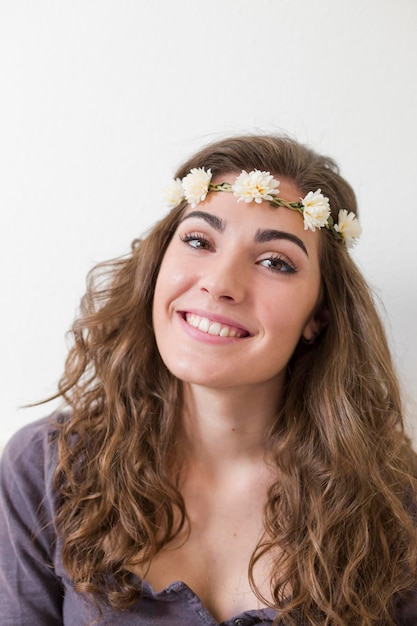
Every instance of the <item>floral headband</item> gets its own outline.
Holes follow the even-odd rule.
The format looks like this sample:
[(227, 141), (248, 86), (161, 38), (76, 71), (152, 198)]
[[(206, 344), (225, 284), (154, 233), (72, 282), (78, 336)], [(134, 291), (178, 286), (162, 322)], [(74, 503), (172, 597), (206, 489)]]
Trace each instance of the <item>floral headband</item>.
[(331, 215), (329, 199), (322, 194), (320, 189), (308, 192), (306, 196), (298, 202), (289, 202), (278, 196), (280, 183), (268, 172), (256, 170), (247, 173), (244, 169), (233, 184), (226, 182), (215, 184), (211, 183), (212, 174), (210, 169), (200, 168), (193, 168), (182, 180), (178, 178), (170, 183), (165, 192), (165, 201), (170, 208), (174, 208), (185, 200), (193, 207), (204, 201), (209, 192), (214, 191), (233, 192), (239, 201), (260, 203), (268, 200), (272, 206), (277, 207), (282, 206), (299, 212), (303, 217), (305, 230), (309, 229), (313, 232), (324, 227), (345, 244), (347, 248), (351, 248), (357, 241), (361, 234), (361, 226), (355, 214), (344, 209), (339, 210), (337, 223), (335, 223)]

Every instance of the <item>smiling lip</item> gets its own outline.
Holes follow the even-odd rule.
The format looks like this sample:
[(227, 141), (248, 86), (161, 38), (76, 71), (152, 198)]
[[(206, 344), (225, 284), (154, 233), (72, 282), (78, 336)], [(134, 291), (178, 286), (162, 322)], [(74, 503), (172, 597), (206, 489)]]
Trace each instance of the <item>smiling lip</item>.
[(209, 335), (227, 338), (227, 337), (240, 338), (248, 337), (250, 334), (246, 329), (237, 326), (228, 320), (229, 323), (224, 323), (227, 321), (217, 316), (207, 317), (204, 315), (186, 311), (181, 313), (182, 317), (188, 325), (199, 330), (200, 331)]

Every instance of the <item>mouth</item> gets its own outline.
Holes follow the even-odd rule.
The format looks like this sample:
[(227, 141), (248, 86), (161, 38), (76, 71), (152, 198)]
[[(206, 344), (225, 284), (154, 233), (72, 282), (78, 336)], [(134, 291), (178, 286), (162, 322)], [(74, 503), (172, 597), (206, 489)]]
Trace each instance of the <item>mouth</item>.
[(187, 324), (205, 333), (216, 336), (223, 337), (227, 337), (242, 338), (250, 336), (250, 333), (246, 330), (238, 327), (225, 324), (213, 320), (193, 313), (185, 312), (182, 315)]

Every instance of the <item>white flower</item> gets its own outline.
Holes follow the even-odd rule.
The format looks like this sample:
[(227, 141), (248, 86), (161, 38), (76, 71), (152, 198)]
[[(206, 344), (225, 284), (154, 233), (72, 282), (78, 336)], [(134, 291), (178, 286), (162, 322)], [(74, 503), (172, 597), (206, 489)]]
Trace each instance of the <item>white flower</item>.
[(164, 192), (163, 197), (165, 203), (169, 208), (173, 208), (178, 206), (184, 199), (184, 193), (181, 181), (178, 177), (177, 179), (171, 181), (167, 186)]
[(302, 200), (301, 202), (303, 206), (304, 228), (305, 230), (309, 229), (314, 232), (316, 228), (321, 228), (326, 226), (330, 213), (329, 199), (321, 194), (321, 189), (319, 189), (314, 192), (310, 191)]
[(199, 202), (204, 201), (207, 195), (212, 175), (211, 169), (197, 168), (193, 168), (188, 175), (183, 178), (182, 182), (183, 192), (188, 203), (192, 205), (193, 208), (199, 204)]
[(334, 230), (339, 233), (344, 241), (347, 248), (353, 247), (363, 231), (362, 230), (359, 220), (353, 212), (349, 212), (345, 209), (339, 210), (338, 219), (338, 223), (334, 225)]
[(264, 200), (271, 201), (278, 192), (279, 181), (275, 180), (269, 172), (255, 170), (249, 173), (247, 173), (244, 169), (241, 174), (237, 177), (232, 189), (239, 202), (242, 200), (249, 204), (253, 199), (256, 203), (260, 203)]

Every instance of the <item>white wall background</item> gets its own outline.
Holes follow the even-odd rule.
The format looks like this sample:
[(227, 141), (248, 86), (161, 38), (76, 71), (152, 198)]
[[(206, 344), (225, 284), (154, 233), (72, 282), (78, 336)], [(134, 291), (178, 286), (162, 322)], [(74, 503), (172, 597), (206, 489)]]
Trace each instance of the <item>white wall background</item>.
[(362, 212), (363, 238), (354, 255), (385, 306), (392, 344), (410, 410), (409, 425), (417, 420), (417, 251), (417, 129), (415, 120), (417, 109), (417, 0), (48, 0), (0, 0), (0, 387), (0, 441), (5, 441), (19, 426), (50, 411), (51, 407), (17, 408), (54, 392), (67, 353), (64, 335), (71, 322), (84, 289), (86, 273), (95, 262), (127, 252), (131, 241), (163, 214), (160, 192), (178, 164), (199, 146), (219, 136), (248, 131), (285, 131), (335, 157), (357, 192)]

